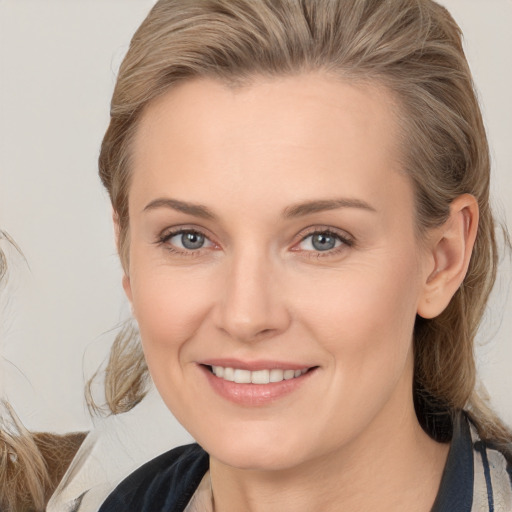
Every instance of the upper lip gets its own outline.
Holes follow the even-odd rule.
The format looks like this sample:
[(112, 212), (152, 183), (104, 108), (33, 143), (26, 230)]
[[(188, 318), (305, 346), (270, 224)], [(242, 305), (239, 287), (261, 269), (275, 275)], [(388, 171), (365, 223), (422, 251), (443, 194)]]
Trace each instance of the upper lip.
[(214, 358), (198, 361), (198, 364), (209, 366), (218, 366), (253, 371), (268, 369), (296, 370), (298, 369), (311, 368), (313, 365), (294, 362), (288, 362), (272, 360), (263, 360), (245, 361), (237, 359), (227, 358)]

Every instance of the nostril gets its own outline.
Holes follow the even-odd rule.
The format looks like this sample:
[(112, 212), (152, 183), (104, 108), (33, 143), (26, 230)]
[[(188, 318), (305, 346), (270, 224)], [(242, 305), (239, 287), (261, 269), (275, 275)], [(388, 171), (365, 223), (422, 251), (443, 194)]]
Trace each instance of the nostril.
[(269, 337), (276, 333), (276, 329), (268, 328), (267, 328), (255, 333), (257, 334), (253, 337), (256, 339), (259, 339)]

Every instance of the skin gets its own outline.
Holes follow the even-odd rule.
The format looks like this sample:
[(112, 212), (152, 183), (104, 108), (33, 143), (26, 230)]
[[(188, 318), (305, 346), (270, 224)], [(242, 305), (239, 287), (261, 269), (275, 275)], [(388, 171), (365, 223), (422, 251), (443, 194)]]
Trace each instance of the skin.
[[(389, 93), (375, 86), (355, 86), (315, 73), (279, 79), (256, 78), (250, 85), (234, 89), (213, 80), (199, 79), (181, 84), (150, 104), (142, 118), (133, 146), (133, 177), (129, 195), (130, 231), (129, 262), (123, 284), (137, 319), (150, 372), (167, 406), (211, 456), (211, 476), (216, 511), (271, 511), (352, 510), (431, 510), (449, 448), (433, 441), (421, 430), (414, 412), (412, 397), (413, 356), (412, 333), (417, 312), (427, 317), (440, 313), (463, 279), (476, 229), (478, 208), (470, 195), (455, 200), (449, 222), (420, 241), (415, 228), (413, 186), (399, 167), (398, 127)], [(285, 361), (316, 369), (300, 387), (288, 395), (262, 406), (245, 406), (227, 401), (212, 389), (198, 363), (209, 358)], [(182, 229), (204, 233), (205, 246), (190, 251), (181, 246), (181, 235), (168, 235)], [(328, 231), (335, 237), (337, 246), (329, 251), (314, 250), (310, 234)], [(211, 216), (175, 209), (168, 199), (205, 206)], [(338, 207), (294, 208), (307, 203), (342, 199)]]

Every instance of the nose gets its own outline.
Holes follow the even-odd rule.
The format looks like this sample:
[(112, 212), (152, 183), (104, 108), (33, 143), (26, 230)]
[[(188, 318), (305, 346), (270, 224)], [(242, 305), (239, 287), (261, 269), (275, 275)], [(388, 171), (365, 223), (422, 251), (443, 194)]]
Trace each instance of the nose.
[(227, 270), (227, 277), (222, 286), (215, 316), (217, 327), (231, 337), (240, 341), (249, 342), (268, 338), (284, 332), (290, 324), (290, 315), (287, 307), (284, 289), (280, 284), (282, 280), (282, 274), (279, 270), (278, 266), (267, 257), (254, 253), (249, 254), (245, 253), (232, 258)]

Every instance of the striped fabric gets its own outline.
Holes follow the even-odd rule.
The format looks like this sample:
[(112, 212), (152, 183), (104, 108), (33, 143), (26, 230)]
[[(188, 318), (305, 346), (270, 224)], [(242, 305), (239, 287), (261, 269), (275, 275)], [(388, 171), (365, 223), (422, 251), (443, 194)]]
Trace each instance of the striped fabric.
[(479, 438), (475, 428), (471, 425), (470, 429), (473, 447), (474, 459), (473, 503), (471, 512), (512, 512), (512, 465), (501, 452), (486, 445)]
[(489, 443), (483, 442), (479, 437), (476, 429), (468, 418), (465, 413), (461, 413), (454, 425), (450, 449), (437, 497), (431, 512), (512, 512), (512, 461), (507, 459), (505, 455)]

